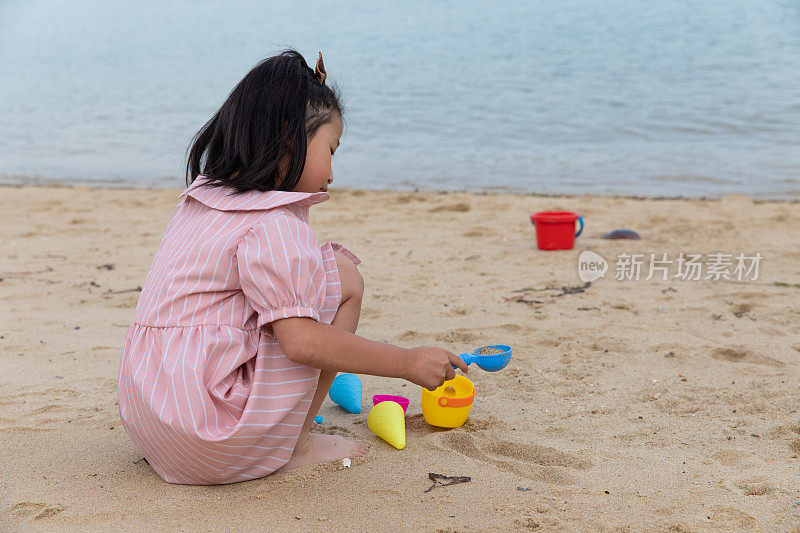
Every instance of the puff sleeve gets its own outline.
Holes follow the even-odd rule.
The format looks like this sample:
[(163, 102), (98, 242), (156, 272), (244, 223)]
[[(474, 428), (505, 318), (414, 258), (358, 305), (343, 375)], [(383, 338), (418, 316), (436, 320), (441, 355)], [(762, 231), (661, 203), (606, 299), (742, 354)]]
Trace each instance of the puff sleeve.
[(271, 322), (280, 319), (292, 317), (310, 317), (319, 322), (319, 313), (326, 296), (326, 276), (322, 254), (313, 231), (307, 223), (293, 216), (275, 216), (258, 222), (245, 235), (239, 243), (236, 252), (238, 269), (242, 290), (258, 315), (257, 327), (265, 326), (264, 330), (274, 338)]

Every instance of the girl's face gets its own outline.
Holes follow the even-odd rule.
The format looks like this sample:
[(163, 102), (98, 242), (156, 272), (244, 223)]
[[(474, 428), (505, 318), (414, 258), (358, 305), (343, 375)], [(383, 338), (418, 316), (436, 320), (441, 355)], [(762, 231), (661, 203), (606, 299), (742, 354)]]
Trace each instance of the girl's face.
[(335, 113), (333, 119), (319, 128), (308, 142), (305, 165), (299, 181), (293, 192), (314, 192), (327, 191), (329, 185), (333, 180), (333, 174), (331, 165), (332, 157), (338, 146), (343, 129), (343, 123), (339, 114)]

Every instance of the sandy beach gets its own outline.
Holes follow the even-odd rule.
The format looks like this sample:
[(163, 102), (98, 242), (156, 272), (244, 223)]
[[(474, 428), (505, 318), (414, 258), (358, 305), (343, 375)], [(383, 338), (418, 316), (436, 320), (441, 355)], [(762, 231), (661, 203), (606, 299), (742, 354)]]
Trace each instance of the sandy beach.
[[(461, 354), (487, 344), (504, 343), (515, 349), (510, 366), (493, 374), (469, 367), (477, 396), (466, 425), (450, 430), (433, 428), (422, 419), (419, 387), (400, 380), (364, 376), (364, 411), (356, 416), (325, 400), (318, 429), (370, 441), (370, 452), (345, 469), (340, 463), (312, 466), (248, 482), (218, 486), (168, 485), (146, 464), (120, 425), (115, 394), (120, 352), (143, 282), (181, 190), (14, 186), (0, 188), (2, 223), (0, 358), (4, 370), (0, 379), (0, 528), (4, 531), (140, 531), (388, 530), (457, 531), (482, 530), (703, 531), (719, 530), (800, 531), (800, 365), (800, 203), (757, 201), (734, 195), (717, 200), (372, 191), (331, 189), (331, 199), (311, 208), (311, 222), (320, 243), (335, 239), (353, 250), (363, 261), (359, 268), (367, 286), (357, 335), (406, 347), (433, 345)], [(644, 279), (650, 252), (674, 259), (681, 253), (762, 255), (757, 279)], [(537, 251), (529, 214), (549, 209), (581, 212), (587, 225), (571, 251)], [(407, 448), (398, 451), (371, 434), (365, 422), (373, 394), (399, 394), (412, 399), (406, 416)], [(588, 249), (613, 262), (621, 254), (645, 253), (642, 280), (616, 280), (612, 265), (604, 278), (585, 285), (578, 277), (578, 255)], [(471, 477), (471, 482), (426, 491), (431, 473)], [(638, 231), (643, 240), (604, 240), (599, 235), (619, 227)]]

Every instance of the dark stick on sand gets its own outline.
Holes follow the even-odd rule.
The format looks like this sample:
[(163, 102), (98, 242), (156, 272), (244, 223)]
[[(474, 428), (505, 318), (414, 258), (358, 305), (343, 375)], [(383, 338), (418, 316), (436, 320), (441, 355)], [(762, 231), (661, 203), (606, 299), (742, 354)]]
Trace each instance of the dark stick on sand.
[[(434, 473), (429, 473), (429, 478), (434, 482), (428, 489), (423, 492), (427, 492), (426, 493), (430, 491), (434, 488), (438, 486), (447, 486), (459, 483), (467, 482), (471, 481), (471, 477), (463, 476), (445, 476), (440, 474)], [(447, 480), (447, 483), (443, 482)]]

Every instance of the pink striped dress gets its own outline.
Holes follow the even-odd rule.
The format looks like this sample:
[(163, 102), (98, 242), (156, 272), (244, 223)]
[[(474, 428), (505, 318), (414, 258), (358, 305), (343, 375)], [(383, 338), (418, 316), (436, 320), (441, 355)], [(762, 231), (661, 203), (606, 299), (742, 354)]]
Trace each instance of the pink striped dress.
[(288, 360), (274, 336), (270, 322), (286, 317), (308, 317), (331, 324), (343, 297), (334, 253), (336, 249), (359, 265), (360, 259), (341, 244), (329, 241), (320, 247), (308, 222), (308, 206), (328, 200), (329, 193), (251, 192), (230, 196), (234, 189), (202, 187), (206, 179), (201, 175), (182, 193), (148, 273), (124, 343), (118, 378), (118, 407), (125, 431), (159, 476), (173, 484), (223, 484), (263, 477), (285, 464), (291, 456), (314, 395), (320, 371)]

